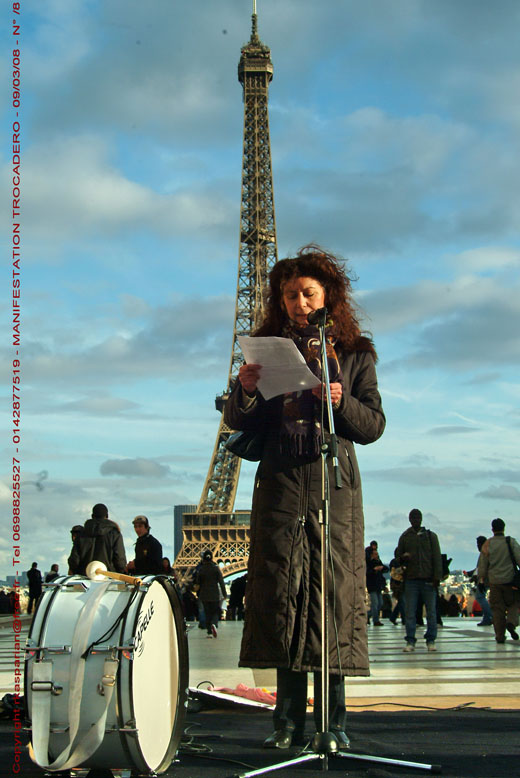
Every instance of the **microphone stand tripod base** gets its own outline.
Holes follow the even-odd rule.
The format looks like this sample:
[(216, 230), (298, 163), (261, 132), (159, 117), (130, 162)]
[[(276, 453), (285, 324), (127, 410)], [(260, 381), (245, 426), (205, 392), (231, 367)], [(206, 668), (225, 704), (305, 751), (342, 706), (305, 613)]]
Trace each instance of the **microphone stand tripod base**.
[(335, 736), (332, 732), (317, 732), (314, 736), (311, 742), (312, 751), (318, 754), (330, 754), (337, 753), (339, 749), (338, 742)]

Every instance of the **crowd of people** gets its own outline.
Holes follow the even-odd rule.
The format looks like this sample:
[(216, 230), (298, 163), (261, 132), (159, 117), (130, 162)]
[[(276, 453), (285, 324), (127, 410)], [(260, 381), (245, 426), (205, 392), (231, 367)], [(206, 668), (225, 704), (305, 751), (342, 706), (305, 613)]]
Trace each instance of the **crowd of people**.
[[(168, 557), (163, 556), (161, 543), (150, 533), (151, 527), (148, 518), (142, 514), (135, 517), (132, 523), (136, 535), (134, 559), (127, 562), (122, 535), (119, 526), (109, 518), (107, 506), (98, 502), (92, 509), (91, 518), (82, 525), (75, 525), (71, 530), (72, 549), (68, 561), (68, 575), (86, 575), (88, 566), (94, 560), (103, 564), (109, 572), (127, 573), (133, 576), (160, 575), (169, 576), (178, 590), (186, 620), (198, 620), (201, 627), (207, 630), (208, 637), (218, 637), (218, 624), (223, 614), (223, 606), (228, 597), (220, 567), (213, 561), (210, 549), (203, 552), (201, 563), (192, 571), (188, 581), (181, 586), (177, 587), (177, 577)], [(244, 613), (244, 597), (247, 574), (232, 582), (226, 618), (242, 620)], [(43, 575), (34, 561), (28, 573), (28, 595), (27, 614), (32, 613), (43, 589)], [(45, 577), (45, 583), (50, 583), (59, 577), (59, 564), (53, 564)]]
[[(392, 560), (386, 565), (381, 560), (376, 539), (365, 548), (367, 624), (382, 627), (385, 619), (396, 626), (399, 620), (406, 628), (404, 652), (409, 653), (414, 650), (416, 625), (424, 625), (422, 612), (426, 612), (426, 632), (424, 636), (428, 651), (436, 651), (435, 638), (443, 617), (479, 616), (478, 626), (494, 626), (496, 642), (504, 643), (507, 631), (513, 640), (519, 640), (517, 630), (520, 605), (520, 595), (511, 585), (513, 559), (520, 568), (520, 547), (516, 539), (505, 536), (505, 523), (499, 518), (492, 520), (492, 538), (481, 535), (476, 538), (478, 558), (474, 569), (463, 572), (473, 586), (472, 597), (439, 592), (439, 584), (446, 576), (437, 535), (422, 526), (422, 512), (413, 508), (409, 515), (410, 527), (401, 535)], [(69, 560), (68, 574), (85, 574), (88, 563), (94, 559), (103, 562), (109, 570), (137, 575), (168, 575), (177, 584), (177, 577), (168, 557), (162, 557), (162, 544), (150, 534), (149, 519), (143, 515), (136, 516), (132, 523), (137, 536), (135, 544), (135, 558), (127, 563), (119, 527), (108, 518), (107, 506), (96, 504), (86, 525), (75, 525), (71, 531), (73, 545)], [(228, 595), (220, 567), (214, 562), (212, 552), (208, 549), (183, 585), (178, 588), (186, 621), (199, 621), (199, 627), (206, 630), (208, 637), (217, 637), (219, 620), (244, 620), (247, 573), (232, 581)], [(36, 561), (27, 572), (28, 584), (27, 613), (32, 613), (43, 589), (43, 583), (52, 583), (60, 574), (57, 562), (44, 577)], [(3, 590), (0, 594), (0, 612), (13, 612), (13, 601)]]
[[(393, 558), (387, 567), (379, 557), (377, 541), (373, 541), (365, 548), (366, 562), (367, 622), (375, 626), (383, 626), (382, 613), (395, 625), (399, 617), (406, 628), (404, 653), (415, 651), (417, 624), (423, 624), (423, 609), (426, 613), (426, 630), (424, 637), (428, 651), (436, 651), (435, 640), (443, 616), (465, 616), (478, 614), (482, 617), (477, 626), (494, 626), (496, 643), (504, 643), (507, 631), (513, 640), (520, 639), (517, 631), (520, 605), (520, 590), (512, 585), (515, 564), (520, 567), (520, 546), (515, 538), (505, 537), (505, 523), (500, 517), (491, 521), (492, 537), (478, 536), (476, 540), (479, 554), (475, 568), (464, 573), (474, 587), (474, 601), (471, 609), (466, 597), (459, 597), (454, 593), (448, 596), (439, 592), (439, 585), (448, 575), (449, 559), (444, 565), (437, 534), (422, 526), (422, 512), (418, 509), (412, 509), (409, 514), (410, 527), (400, 536)], [(389, 582), (385, 575), (389, 571)]]

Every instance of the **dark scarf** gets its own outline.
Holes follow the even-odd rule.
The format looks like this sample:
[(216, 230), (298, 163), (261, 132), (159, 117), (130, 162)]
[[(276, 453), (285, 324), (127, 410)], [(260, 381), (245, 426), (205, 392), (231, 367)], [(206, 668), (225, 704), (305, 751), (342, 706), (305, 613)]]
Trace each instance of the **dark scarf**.
[[(304, 456), (319, 457), (323, 438), (321, 420), (321, 404), (310, 389), (284, 394), (280, 440), (282, 453), (295, 457)], [(322, 378), (321, 351), (318, 326), (312, 325), (300, 326), (289, 320), (282, 330), (282, 336), (292, 339), (303, 356), (310, 370), (320, 379)], [(326, 345), (330, 383), (343, 383), (343, 378), (334, 347), (335, 341), (332, 330), (332, 320), (328, 319), (326, 325)]]

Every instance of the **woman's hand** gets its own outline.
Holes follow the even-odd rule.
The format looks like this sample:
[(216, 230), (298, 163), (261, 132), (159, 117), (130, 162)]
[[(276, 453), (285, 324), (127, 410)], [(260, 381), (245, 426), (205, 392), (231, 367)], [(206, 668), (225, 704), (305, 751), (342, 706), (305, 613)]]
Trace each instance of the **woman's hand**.
[(243, 364), (239, 370), (238, 377), (243, 388), (247, 394), (252, 395), (256, 392), (258, 381), (260, 377), (261, 365), (257, 364)]
[[(330, 386), (331, 400), (333, 405), (339, 405), (342, 397), (343, 388), (341, 383), (331, 383)], [(312, 389), (312, 393), (319, 399), (322, 399), (322, 386), (316, 387)]]

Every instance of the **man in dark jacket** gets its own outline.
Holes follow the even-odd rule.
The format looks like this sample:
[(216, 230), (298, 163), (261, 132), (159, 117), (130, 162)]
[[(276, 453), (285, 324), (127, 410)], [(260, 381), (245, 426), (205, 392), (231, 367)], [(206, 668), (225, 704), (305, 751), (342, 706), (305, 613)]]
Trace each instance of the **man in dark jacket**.
[(372, 622), (374, 626), (384, 626), (379, 617), (383, 607), (383, 600), (382, 593), (386, 588), (386, 580), (383, 574), (389, 570), (388, 566), (384, 565), (380, 559), (378, 552), (377, 544), (369, 546), (370, 554), (367, 558), (366, 565), (366, 587), (370, 597)]
[(27, 577), (29, 582), (29, 597), (27, 613), (30, 615), (36, 603), (42, 592), (42, 577), (41, 573), (37, 568), (37, 562), (33, 562), (31, 568), (27, 573)]
[(207, 636), (217, 638), (218, 635), (217, 628), (220, 610), (220, 601), (221, 597), (225, 599), (227, 595), (226, 589), (221, 571), (218, 565), (212, 561), (212, 552), (208, 550), (204, 552), (201, 563), (196, 574), (195, 583), (199, 585), (198, 595), (203, 604), (206, 624)]
[(135, 546), (135, 559), (128, 563), (128, 571), (136, 575), (160, 575), (163, 571), (162, 559), (163, 557), (161, 543), (150, 534), (150, 525), (147, 517), (143, 515), (137, 515), (133, 521), (133, 526), (138, 537)]
[(406, 645), (403, 652), (413, 652), (415, 648), (416, 614), (417, 605), (420, 598), (425, 602), (427, 617), (427, 628), (425, 636), (428, 651), (436, 651), (435, 642), (437, 631), (436, 602), (438, 585), (442, 577), (442, 560), (438, 538), (436, 534), (422, 527), (422, 512), (417, 509), (412, 509), (409, 514), (409, 521), (412, 526), (400, 536), (396, 553), (396, 557), (405, 569), (405, 579)]
[(126, 556), (122, 536), (117, 524), (108, 518), (108, 508), (103, 504), (96, 504), (92, 510), (92, 518), (86, 521), (81, 533), (76, 536), (71, 553), (68, 560), (70, 574), (85, 575), (88, 564), (94, 560), (105, 564), (109, 571), (123, 573), (126, 568)]
[(53, 581), (58, 577), (59, 577), (59, 565), (56, 563), (51, 566), (51, 567), (50, 571), (46, 574), (45, 579), (45, 583), (49, 583)]

